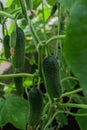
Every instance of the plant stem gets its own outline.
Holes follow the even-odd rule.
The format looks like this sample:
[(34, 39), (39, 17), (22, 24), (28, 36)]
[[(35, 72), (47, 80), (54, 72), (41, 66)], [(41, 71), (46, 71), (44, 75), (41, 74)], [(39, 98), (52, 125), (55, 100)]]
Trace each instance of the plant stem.
[(42, 74), (41, 75), (42, 70), (41, 72), (41, 67), (42, 55), (42, 50), (41, 45), (38, 49), (38, 69), (39, 73), (38, 71), (40, 77)]
[[(61, 16), (61, 5), (59, 3), (59, 8), (58, 10), (58, 5), (57, 3), (58, 14), (57, 12), (58, 20), (58, 35), (60, 35), (60, 28)], [(56, 49), (56, 57), (58, 57), (58, 50), (59, 44), (61, 41), (60, 42), (57, 38)]]
[(8, 85), (2, 82), (0, 82), (0, 85), (5, 86), (6, 86)]
[(49, 124), (51, 124), (54, 119), (57, 115), (61, 113), (65, 113), (73, 116), (87, 116), (87, 113), (77, 114), (67, 111), (62, 111), (58, 110), (60, 111), (55, 112), (51, 119), (49, 120)]
[(78, 80), (76, 77), (69, 76), (64, 78), (60, 81), (63, 82), (70, 79), (75, 80), (79, 81)]
[(49, 39), (46, 43), (46, 45), (50, 44), (53, 40), (60, 39), (64, 39), (66, 35), (57, 35)]
[[(37, 34), (36, 31), (35, 31), (30, 19), (28, 15), (27, 14), (27, 9), (26, 2), (21, 0), (19, 0), (22, 8), (23, 9), (26, 14), (25, 15), (26, 20), (27, 20), (29, 28), (30, 28), (31, 33), (33, 37), (36, 42), (34, 43), (40, 43), (40, 39)], [(24, 2), (24, 6), (23, 4)], [(22, 6), (23, 6), (24, 7), (22, 7)]]
[(39, 43), (38, 48), (41, 47), (47, 46), (47, 45), (51, 44), (51, 42), (57, 39), (61, 40), (65, 38), (67, 36), (65, 35), (57, 35), (55, 36), (54, 36), (48, 40), (47, 41), (45, 44), (41, 44), (41, 42)]
[(87, 109), (87, 105), (83, 104), (79, 104), (69, 103), (65, 103), (61, 104), (63, 103), (58, 103), (58, 106), (63, 107), (71, 107), (76, 108)]
[(82, 91), (82, 88), (81, 88), (74, 90), (70, 92), (65, 92), (67, 93), (62, 94), (62, 97), (69, 96), (69, 95), (77, 93)]
[(43, 23), (44, 35), (44, 39), (46, 40), (47, 39), (46, 34), (45, 24), (45, 20), (44, 7), (44, 0), (42, 0), (42, 13), (43, 19)]
[(0, 15), (2, 16), (6, 16), (6, 17), (14, 20), (16, 18), (14, 16), (6, 12), (2, 11), (0, 11)]
[(21, 77), (27, 77), (32, 78), (36, 75), (34, 74), (23, 73), (19, 73), (17, 74), (10, 74), (4, 75), (0, 75), (0, 79), (3, 78), (8, 78)]

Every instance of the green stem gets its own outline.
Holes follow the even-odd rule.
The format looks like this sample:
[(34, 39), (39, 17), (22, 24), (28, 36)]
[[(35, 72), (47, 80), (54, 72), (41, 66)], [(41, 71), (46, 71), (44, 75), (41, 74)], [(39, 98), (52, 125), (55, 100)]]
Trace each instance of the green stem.
[(69, 103), (62, 103), (64, 104), (60, 103), (59, 102), (58, 106), (63, 107), (71, 107), (76, 108), (87, 109), (87, 105), (83, 104), (79, 104)]
[(53, 114), (52, 115), (53, 111), (53, 104), (51, 102), (48, 114), (48, 119), (46, 124), (44, 128), (44, 130), (47, 130), (47, 127), (51, 124), (49, 123), (51, 119)]
[[(59, 5), (59, 9), (58, 10), (58, 5), (57, 3), (58, 14), (57, 12), (58, 20), (58, 35), (60, 35), (60, 28), (61, 16), (61, 5)], [(56, 49), (56, 57), (58, 57), (58, 48), (59, 44), (61, 41), (60, 42), (57, 38)]]
[(0, 82), (0, 85), (5, 86), (6, 86), (8, 85), (2, 82)]
[(9, 74), (5, 75), (4, 73), (4, 75), (0, 75), (0, 79), (3, 78), (8, 78), (21, 77), (28, 77), (32, 78), (36, 75), (34, 74), (22, 73), (18, 73), (20, 74)]
[(48, 40), (46, 40), (48, 41), (44, 44), (39, 43), (38, 48), (41, 47), (47, 46), (47, 45), (51, 44), (51, 42), (57, 39), (61, 40), (64, 39), (65, 39), (66, 35), (58, 35), (54, 36)]
[(45, 18), (44, 9), (44, 1), (42, 0), (42, 11), (43, 21), (43, 25), (44, 29), (43, 27), (44, 31), (44, 39), (46, 40), (47, 39), (46, 34), (45, 22)]
[(70, 77), (66, 77), (61, 80), (61, 82), (63, 82), (70, 79), (78, 81), (79, 80), (75, 77), (69, 76)]
[(41, 65), (42, 55), (42, 50), (41, 45), (38, 49), (38, 71), (40, 72), (38, 72), (41, 77), (41, 71), (42, 73), (41, 69)]
[(2, 16), (6, 16), (6, 17), (14, 20), (16, 18), (14, 16), (6, 12), (2, 11), (0, 11), (0, 15)]
[(74, 90), (70, 92), (65, 92), (67, 93), (62, 94), (62, 97), (68, 96), (82, 91), (82, 88), (81, 88)]
[(57, 35), (49, 39), (46, 43), (47, 45), (51, 43), (53, 40), (60, 39), (65, 39), (65, 35)]
[(22, 10), (22, 11), (24, 15), (26, 20), (27, 20), (29, 28), (31, 32), (32, 36), (34, 39), (35, 45), (37, 50), (37, 43), (40, 43), (40, 40), (36, 32), (35, 31), (30, 19), (28, 15), (27, 14), (27, 6), (25, 1), (21, 0), (19, 0)]
[(87, 116), (87, 113), (83, 114), (85, 113), (81, 114), (77, 114), (67, 111), (57, 111), (57, 113), (56, 111), (50, 120), (49, 119), (49, 124), (51, 124), (54, 119), (57, 115), (61, 113), (65, 113), (73, 116)]

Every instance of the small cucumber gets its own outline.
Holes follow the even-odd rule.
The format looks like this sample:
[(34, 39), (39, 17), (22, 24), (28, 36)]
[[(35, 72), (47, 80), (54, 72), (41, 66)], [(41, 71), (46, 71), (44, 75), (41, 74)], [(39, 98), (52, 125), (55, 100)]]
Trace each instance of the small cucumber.
[(21, 28), (17, 27), (16, 32), (17, 33), (16, 44), (14, 50), (14, 56), (12, 57), (12, 61), (15, 68), (21, 68), (23, 66), (25, 58), (25, 38), (23, 30)]
[(43, 100), (41, 91), (35, 87), (31, 88), (31, 90), (29, 92), (29, 118), (28, 122), (29, 126), (33, 126), (37, 124), (41, 116), (43, 105)]
[(24, 91), (23, 84), (23, 78), (21, 77), (15, 77), (14, 80), (15, 85), (17, 92), (18, 95), (21, 96), (22, 96)]
[(42, 72), (45, 84), (46, 89), (51, 99), (56, 98), (60, 98), (60, 97), (62, 93), (62, 88), (60, 83), (59, 70), (59, 66), (57, 60), (54, 56), (48, 56), (44, 58), (42, 65)]
[(4, 50), (5, 56), (7, 59), (10, 58), (10, 52), (9, 39), (10, 39), (9, 35), (6, 35), (4, 38), (3, 42), (4, 46)]

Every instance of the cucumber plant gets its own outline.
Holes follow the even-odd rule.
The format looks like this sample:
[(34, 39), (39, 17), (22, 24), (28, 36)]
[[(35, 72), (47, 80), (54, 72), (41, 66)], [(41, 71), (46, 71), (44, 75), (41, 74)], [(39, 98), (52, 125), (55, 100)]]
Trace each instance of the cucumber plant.
[[(0, 41), (3, 42), (4, 51), (0, 56), (0, 60), (3, 59), (2, 55), (5, 54), (5, 58), (12, 64), (12, 68), (13, 72), (10, 74), (6, 74), (0, 75), (0, 79), (3, 78), (13, 78), (14, 80), (8, 84), (1, 82), (0, 93), (3, 97), (0, 97), (0, 126), (3, 130), (5, 125), (6, 128), (6, 123), (10, 123), (19, 129), (24, 130), (55, 130), (65, 129), (65, 125), (69, 129), (77, 129), (86, 130), (87, 128), (86, 121), (87, 123), (87, 115), (86, 111), (87, 107), (87, 86), (86, 88), (87, 80), (86, 76), (87, 74), (87, 62), (86, 64), (87, 46), (86, 42), (87, 36), (87, 1), (85, 0), (48, 0), (42, 0), (37, 1), (33, 0), (8, 0), (3, 8), (1, 2), (0, 11), (0, 21), (2, 28), (3, 38), (0, 37)], [(13, 20), (10, 27), (7, 26), (6, 22), (9, 18)], [(6, 98), (8, 97), (14, 99), (13, 101)], [(73, 119), (73, 123), (69, 122)], [(17, 92), (15, 94), (15, 87)], [(25, 105), (23, 107), (22, 101)], [(37, 15), (33, 15), (34, 13), (38, 15), (35, 17)], [(11, 110), (11, 108), (14, 104), (14, 106)], [(5, 116), (6, 114), (6, 118), (2, 118)], [(73, 125), (75, 121), (75, 127)], [(3, 106), (8, 106), (6, 108)], [(11, 94), (7, 94), (10, 92)]]

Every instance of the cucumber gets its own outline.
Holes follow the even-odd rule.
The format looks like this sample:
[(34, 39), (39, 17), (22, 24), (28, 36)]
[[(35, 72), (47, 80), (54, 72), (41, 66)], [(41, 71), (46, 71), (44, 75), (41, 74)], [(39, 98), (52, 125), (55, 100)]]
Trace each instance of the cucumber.
[(16, 31), (17, 35), (16, 40), (16, 44), (14, 50), (14, 56), (12, 57), (12, 61), (14, 68), (21, 68), (23, 66), (25, 59), (25, 38), (23, 30), (21, 28), (17, 27)]
[(29, 126), (35, 126), (38, 122), (41, 116), (42, 111), (43, 109), (42, 110), (43, 106), (43, 99), (41, 91), (35, 87), (34, 87), (30, 89), (29, 94), (29, 118), (28, 122)]
[(4, 51), (6, 59), (10, 58), (10, 52), (9, 39), (10, 39), (9, 35), (5, 35), (7, 36), (4, 36), (3, 42), (4, 46)]
[(51, 99), (56, 98), (60, 98), (60, 97), (62, 93), (62, 87), (60, 83), (59, 70), (59, 66), (56, 58), (52, 55), (50, 56), (45, 57), (42, 63), (42, 73), (44, 80), (46, 89)]
[(15, 85), (17, 92), (18, 95), (21, 96), (22, 96), (24, 91), (23, 84), (23, 77), (15, 77), (14, 80)]

